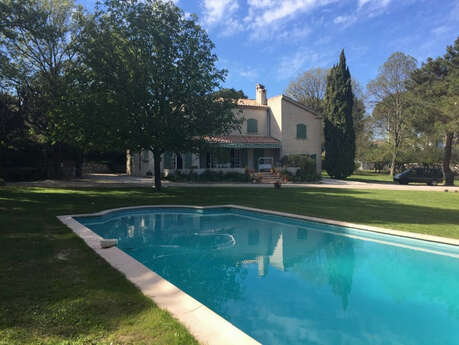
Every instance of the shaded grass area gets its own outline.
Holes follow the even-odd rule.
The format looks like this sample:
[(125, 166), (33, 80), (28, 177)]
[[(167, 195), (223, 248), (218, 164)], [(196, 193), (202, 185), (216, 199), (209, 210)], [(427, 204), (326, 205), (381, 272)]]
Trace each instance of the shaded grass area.
[(378, 226), (455, 238), (459, 238), (459, 193), (411, 191), (288, 188), (279, 190), (260, 188), (165, 188), (160, 194), (149, 188), (108, 188), (68, 189), (4, 187), (0, 189), (0, 344), (191, 344), (196, 343), (185, 329), (166, 313), (160, 310), (121, 275), (96, 255), (75, 235), (54, 217), (58, 215), (94, 212), (116, 207), (163, 204), (215, 205), (229, 203)]

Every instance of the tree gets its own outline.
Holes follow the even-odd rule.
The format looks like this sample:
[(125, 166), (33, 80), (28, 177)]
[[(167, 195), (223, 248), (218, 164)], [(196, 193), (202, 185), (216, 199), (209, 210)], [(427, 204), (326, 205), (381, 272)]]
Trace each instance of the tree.
[(375, 106), (373, 113), (374, 118), (378, 121), (381, 127), (388, 137), (392, 150), (392, 156), (390, 174), (394, 174), (397, 157), (401, 146), (407, 132), (407, 128), (409, 121), (408, 111), (409, 105), (409, 101), (406, 90), (406, 84), (412, 72), (416, 67), (416, 61), (413, 57), (404, 54), (400, 52), (396, 52), (390, 56), (386, 62), (380, 67), (379, 72), (376, 78), (368, 83), (367, 88), (370, 95)]
[(0, 93), (0, 149), (12, 148), (16, 148), (16, 143), (24, 137), (26, 130), (25, 124), (23, 119), (21, 115), (18, 111), (17, 100), (13, 97), (5, 93)]
[(328, 69), (314, 68), (316, 69), (311, 69), (305, 72), (296, 78), (296, 80), (290, 82), (285, 92), (287, 96), (292, 98), (308, 107), (313, 111), (319, 114), (322, 114), (324, 110), (324, 105), (323, 103), (326, 90)]
[(246, 99), (249, 97), (242, 91), (244, 90), (236, 90), (233, 88), (222, 88), (215, 93), (216, 97), (220, 97), (226, 99), (235, 99), (233, 100), (242, 99)]
[(348, 68), (343, 50), (340, 55), (340, 60), (338, 65), (333, 66), (328, 75), (324, 109), (325, 117), (325, 168), (328, 174), (334, 178), (344, 178), (352, 174), (354, 170), (355, 146), (355, 136), (352, 113), (354, 96), (352, 91), (351, 76)]
[(445, 178), (445, 185), (454, 185), (454, 174), (450, 168), (455, 138), (459, 130), (459, 37), (453, 46), (447, 46), (447, 54), (434, 60), (430, 58), (418, 69), (413, 71), (409, 85), (410, 95), (414, 96), (414, 100), (416, 111), (416, 119), (420, 130), (428, 134), (435, 133), (442, 133), (444, 137), (444, 147), (442, 165)]
[(78, 18), (82, 15), (82, 8), (75, 6), (73, 0), (23, 0), (19, 1), (4, 1), (0, 3), (0, 70), (0, 82), (2, 87), (13, 96), (17, 98), (22, 112), (32, 133), (43, 142), (52, 147), (58, 147), (64, 143), (74, 144), (74, 136), (66, 128), (67, 124), (72, 122), (67, 112), (66, 93), (69, 89), (68, 84), (68, 76), (78, 61), (76, 57), (76, 48), (81, 27), (78, 22)]
[(217, 57), (212, 51), (214, 47), (206, 32), (195, 23), (196, 18), (185, 19), (183, 12), (171, 2), (155, 0), (135, 1), (106, 0), (103, 5), (97, 7), (95, 17), (87, 22), (80, 54), (88, 72), (79, 83), (80, 90), (86, 90), (88, 103), (79, 105), (87, 118), (86, 122), (95, 128), (90, 137), (96, 143), (100, 138), (114, 146), (135, 151), (147, 149), (153, 151), (155, 187), (158, 191), (161, 187), (160, 172), (161, 155), (166, 152), (188, 152), (198, 150), (206, 141), (206, 137), (228, 133), (239, 125), (233, 110), (236, 105), (235, 96), (227, 98), (216, 92), (226, 73), (216, 67)]

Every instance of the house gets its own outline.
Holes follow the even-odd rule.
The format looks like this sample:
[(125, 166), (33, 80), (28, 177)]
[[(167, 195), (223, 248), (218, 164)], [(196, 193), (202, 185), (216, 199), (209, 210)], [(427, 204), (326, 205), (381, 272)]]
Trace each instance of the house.
[[(190, 153), (164, 153), (161, 162), (161, 171), (167, 175), (177, 170), (187, 173), (190, 169), (199, 174), (207, 169), (216, 170), (243, 172), (247, 169), (257, 171), (263, 161), (273, 161), (274, 166), (279, 166), (281, 157), (294, 154), (307, 154), (316, 160), (317, 173), (321, 172), (321, 144), (322, 122), (321, 117), (302, 104), (282, 94), (268, 99), (264, 85), (256, 84), (256, 99), (239, 99), (236, 114), (244, 119), (241, 129), (226, 136), (210, 138), (209, 142), (219, 150), (212, 150), (208, 152)], [(151, 175), (154, 170), (153, 163), (153, 155), (151, 151), (142, 151), (141, 153), (130, 155), (127, 160), (127, 175), (140, 176)]]

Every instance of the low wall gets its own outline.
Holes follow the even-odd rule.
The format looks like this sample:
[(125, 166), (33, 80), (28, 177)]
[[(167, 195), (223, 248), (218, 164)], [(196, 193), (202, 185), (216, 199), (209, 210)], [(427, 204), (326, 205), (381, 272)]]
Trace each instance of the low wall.
[(246, 169), (242, 168), (199, 168), (197, 169), (163, 169), (164, 175), (166, 177), (170, 174), (175, 174), (173, 173), (178, 172), (182, 174), (188, 174), (192, 172), (197, 174), (200, 175), (206, 171), (221, 172), (226, 173), (230, 172), (234, 172), (244, 174)]

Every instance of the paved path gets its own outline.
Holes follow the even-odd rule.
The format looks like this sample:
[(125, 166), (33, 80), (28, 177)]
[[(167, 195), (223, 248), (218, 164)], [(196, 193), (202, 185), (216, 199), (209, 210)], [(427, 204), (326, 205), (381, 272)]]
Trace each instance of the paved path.
[[(123, 174), (91, 174), (81, 179), (65, 180), (49, 180), (30, 182), (24, 182), (8, 183), (8, 185), (15, 186), (57, 187), (65, 188), (84, 187), (151, 187), (153, 182), (152, 178), (134, 177)], [(419, 185), (403, 185), (384, 183), (372, 183), (338, 180), (325, 178), (317, 183), (307, 183), (283, 184), (281, 188), (330, 188), (353, 189), (371, 189), (394, 190), (446, 191), (453, 192), (459, 192), (459, 186), (452, 187)], [(272, 184), (231, 183), (179, 183), (163, 181), (163, 187), (173, 186), (182, 187), (233, 187), (256, 188), (272, 188)]]

